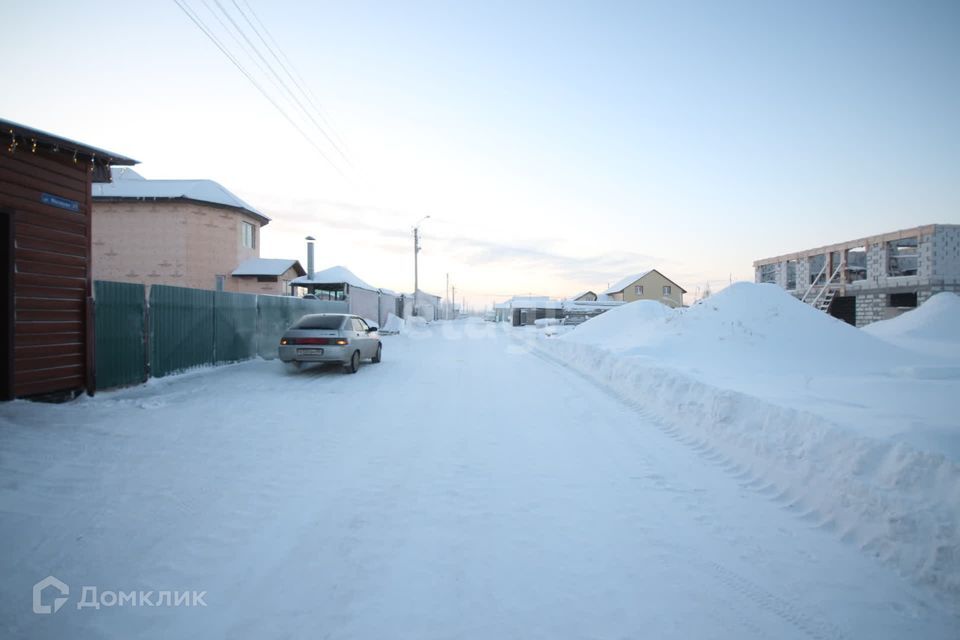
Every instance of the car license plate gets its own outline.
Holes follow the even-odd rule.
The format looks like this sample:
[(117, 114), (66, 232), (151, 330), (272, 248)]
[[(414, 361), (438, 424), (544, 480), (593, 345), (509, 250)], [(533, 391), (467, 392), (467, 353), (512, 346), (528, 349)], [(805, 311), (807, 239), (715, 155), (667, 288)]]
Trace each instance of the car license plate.
[(297, 350), (297, 355), (310, 356), (318, 356), (323, 355), (324, 350), (321, 348), (301, 348)]

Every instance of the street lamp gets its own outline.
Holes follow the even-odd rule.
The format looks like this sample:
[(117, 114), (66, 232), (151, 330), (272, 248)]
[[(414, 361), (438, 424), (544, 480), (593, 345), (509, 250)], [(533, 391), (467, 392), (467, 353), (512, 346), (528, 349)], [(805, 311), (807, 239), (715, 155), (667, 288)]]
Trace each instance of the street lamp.
[(413, 314), (414, 316), (418, 315), (418, 298), (419, 294), (418, 275), (418, 254), (420, 250), (419, 233), (419, 227), (421, 223), (432, 216), (428, 215), (420, 219), (413, 227), (414, 245), (414, 293)]

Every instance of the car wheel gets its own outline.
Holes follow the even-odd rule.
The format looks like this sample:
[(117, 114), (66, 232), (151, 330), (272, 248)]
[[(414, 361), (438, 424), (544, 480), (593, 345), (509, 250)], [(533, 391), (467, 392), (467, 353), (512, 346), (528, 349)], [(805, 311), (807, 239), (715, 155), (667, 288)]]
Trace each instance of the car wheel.
[(377, 363), (381, 362), (382, 348), (382, 344), (378, 344), (376, 352), (372, 360), (373, 363)]
[(345, 368), (347, 373), (351, 373), (352, 374), (357, 372), (359, 368), (360, 364), (360, 351), (355, 351), (352, 355), (349, 364)]

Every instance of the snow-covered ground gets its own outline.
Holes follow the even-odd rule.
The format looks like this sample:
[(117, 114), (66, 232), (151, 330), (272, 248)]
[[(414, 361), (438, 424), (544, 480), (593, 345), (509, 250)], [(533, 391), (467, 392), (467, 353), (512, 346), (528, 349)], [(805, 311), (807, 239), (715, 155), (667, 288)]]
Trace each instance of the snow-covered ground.
[[(657, 407), (621, 401), (609, 386), (596, 383), (494, 324), (462, 321), (411, 326), (406, 334), (385, 339), (384, 361), (352, 376), (325, 369), (288, 373), (279, 362), (255, 361), (158, 380), (144, 386), (55, 406), (17, 402), (0, 405), (0, 634), (5, 637), (68, 638), (505, 638), (955, 638), (958, 626), (956, 605), (915, 584), (796, 509), (790, 495), (774, 491), (725, 460), (715, 448), (691, 441), (675, 421), (657, 418)], [(205, 590), (206, 607), (77, 607), (83, 585), (121, 592)], [(31, 587), (49, 574), (70, 585), (69, 601), (49, 616), (31, 612)]]
[(538, 341), (544, 351), (614, 390), (627, 401), (643, 407), (670, 424), (693, 445), (709, 448), (745, 476), (781, 495), (808, 518), (894, 566), (904, 575), (955, 600), (960, 596), (960, 436), (955, 399), (960, 393), (960, 359), (954, 356), (960, 317), (955, 294), (941, 294), (919, 309), (863, 332), (802, 304), (775, 286), (742, 283), (686, 310), (672, 310), (654, 302), (635, 302), (608, 312), (559, 337)]

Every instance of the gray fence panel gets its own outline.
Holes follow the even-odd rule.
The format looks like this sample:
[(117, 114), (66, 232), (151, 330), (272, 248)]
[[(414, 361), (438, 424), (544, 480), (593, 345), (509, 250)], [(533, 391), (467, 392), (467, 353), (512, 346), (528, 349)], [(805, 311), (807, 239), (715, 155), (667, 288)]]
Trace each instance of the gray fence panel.
[(349, 298), (350, 313), (358, 315), (362, 317), (377, 321), (379, 316), (380, 294), (377, 292), (351, 287)]
[(257, 354), (261, 357), (268, 359), (273, 359), (278, 357), (279, 340), (287, 329), (304, 315), (315, 313), (349, 313), (349, 308), (346, 302), (339, 301), (305, 300), (301, 298), (261, 295), (258, 298), (258, 322), (257, 327), (258, 343)]

